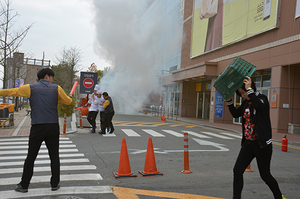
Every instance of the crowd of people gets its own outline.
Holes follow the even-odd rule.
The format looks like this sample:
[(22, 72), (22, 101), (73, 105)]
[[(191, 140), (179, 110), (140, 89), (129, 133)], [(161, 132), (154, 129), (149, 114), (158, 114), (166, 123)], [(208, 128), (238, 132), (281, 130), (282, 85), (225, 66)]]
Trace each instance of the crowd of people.
[(92, 126), (91, 133), (95, 133), (97, 125), (96, 124), (96, 120), (98, 113), (99, 111), (100, 113), (100, 129), (99, 134), (106, 134), (107, 131), (110, 134), (114, 132), (114, 128), (112, 123), (112, 119), (114, 115), (114, 110), (113, 103), (111, 98), (108, 94), (107, 92), (102, 92), (98, 84), (96, 84), (94, 89), (94, 93), (91, 96), (86, 105), (87, 107), (88, 103), (90, 105), (88, 114), (87, 119), (91, 126)]

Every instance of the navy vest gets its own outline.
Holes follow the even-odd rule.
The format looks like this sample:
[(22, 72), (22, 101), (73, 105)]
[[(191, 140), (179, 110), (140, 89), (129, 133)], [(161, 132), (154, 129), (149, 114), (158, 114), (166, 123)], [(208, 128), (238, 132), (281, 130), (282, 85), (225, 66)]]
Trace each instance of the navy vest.
[(51, 83), (45, 80), (40, 80), (40, 81), (36, 83), (30, 84), (31, 94), (29, 100), (30, 100), (31, 112), (31, 124), (37, 124), (54, 123), (58, 123), (58, 113), (57, 109), (58, 101), (58, 85), (54, 84)]
[(108, 98), (106, 100), (110, 101), (110, 103), (105, 109), (105, 113), (109, 113), (114, 111), (114, 109), (111, 97), (109, 95)]

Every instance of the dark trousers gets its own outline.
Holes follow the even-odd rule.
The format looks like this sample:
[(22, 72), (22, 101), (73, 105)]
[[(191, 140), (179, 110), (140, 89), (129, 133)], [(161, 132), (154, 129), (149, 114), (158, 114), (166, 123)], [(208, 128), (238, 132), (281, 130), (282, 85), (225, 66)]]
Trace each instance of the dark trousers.
[(98, 112), (99, 111), (89, 111), (88, 116), (87, 114), (87, 119), (90, 124), (91, 124), (93, 129), (96, 129), (96, 119)]
[(108, 127), (110, 127), (111, 131), (115, 130), (114, 129), (112, 122), (112, 119), (114, 115), (114, 111), (112, 112), (104, 113), (104, 118), (103, 125), (101, 125), (101, 128), (102, 132), (105, 132), (105, 129)]
[(41, 145), (44, 140), (47, 147), (51, 163), (51, 173), (52, 175), (50, 181), (51, 187), (54, 187), (58, 185), (60, 181), (60, 171), (59, 148), (59, 124), (39, 124), (37, 125), (32, 125), (31, 128), (29, 138), (29, 144), (27, 157), (24, 164), (23, 171), (22, 179), (20, 183), (23, 188), (28, 188), (31, 179), (33, 174), (34, 163), (39, 151)]
[(104, 111), (100, 111), (100, 126), (101, 130), (104, 123), (104, 116), (105, 112)]
[(233, 197), (235, 199), (240, 199), (243, 187), (243, 174), (245, 170), (252, 160), (256, 157), (256, 159), (260, 175), (263, 180), (268, 186), (271, 190), (273, 194), (275, 199), (281, 199), (282, 195), (277, 182), (270, 172), (270, 165), (272, 153), (272, 144), (270, 144), (264, 148), (260, 148), (257, 142), (245, 141), (242, 146), (237, 159), (233, 170), (234, 174)]

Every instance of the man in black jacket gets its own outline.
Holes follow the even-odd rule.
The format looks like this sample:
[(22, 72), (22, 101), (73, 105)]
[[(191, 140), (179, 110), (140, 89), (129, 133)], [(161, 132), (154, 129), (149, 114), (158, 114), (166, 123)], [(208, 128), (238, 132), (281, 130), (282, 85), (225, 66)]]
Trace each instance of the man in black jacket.
[(244, 81), (243, 86), (236, 91), (237, 95), (242, 97), (245, 99), (240, 107), (235, 107), (232, 100), (232, 97), (227, 100), (227, 104), (231, 114), (234, 118), (238, 118), (242, 116), (242, 146), (233, 170), (234, 174), (233, 197), (235, 199), (240, 199), (243, 187), (243, 174), (245, 170), (254, 158), (256, 158), (257, 163), (261, 178), (262, 178), (272, 191), (275, 199), (281, 199), (283, 198), (277, 182), (270, 172), (270, 164), (272, 153), (272, 131), (270, 119), (270, 109), (268, 100), (266, 96), (257, 92), (255, 84), (249, 76)]
[(114, 115), (114, 110), (113, 103), (111, 98), (108, 94), (107, 92), (103, 92), (102, 94), (105, 101), (103, 105), (104, 110), (105, 108), (104, 115), (104, 125), (101, 125), (102, 134), (105, 134), (105, 130), (108, 126), (110, 129), (110, 134), (114, 132), (114, 128), (112, 123), (112, 119)]

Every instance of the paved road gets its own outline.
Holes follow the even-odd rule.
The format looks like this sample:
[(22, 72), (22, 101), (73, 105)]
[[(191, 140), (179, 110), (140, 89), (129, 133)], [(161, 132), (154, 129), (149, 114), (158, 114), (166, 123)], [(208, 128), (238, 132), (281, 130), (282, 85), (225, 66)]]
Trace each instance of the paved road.
[[(0, 138), (0, 190), (1, 198), (85, 198), (106, 198), (110, 199), (137, 198), (145, 199), (158, 198), (231, 198), (232, 188), (232, 170), (240, 145), (240, 134), (232, 131), (227, 131), (185, 123), (172, 121), (162, 122), (157, 118), (141, 116), (135, 116), (115, 115), (114, 120), (116, 133), (107, 135), (91, 134), (87, 128), (80, 129), (75, 133), (62, 136), (60, 141), (61, 173), (61, 182), (62, 188), (56, 192), (50, 191), (49, 178), (49, 162), (45, 146), (43, 146), (35, 164), (35, 173), (28, 193), (24, 194), (15, 192), (13, 188), (19, 182), (27, 147), (27, 137)], [(276, 178), (286, 198), (298, 198), (300, 150), (297, 146), (290, 148), (287, 153), (282, 152), (280, 147), (276, 142), (273, 146), (272, 173)], [(263, 199), (271, 198), (270, 191), (260, 178), (255, 161), (250, 165), (254, 172), (245, 174), (245, 187), (243, 193), (244, 198), (259, 198)], [(118, 172), (122, 139), (125, 138), (130, 162), (130, 170), (138, 176), (134, 178), (115, 179), (111, 173)], [(152, 138), (155, 156), (155, 162), (157, 169), (164, 176), (142, 177), (137, 173), (144, 170), (147, 148), (149, 137)], [(184, 169), (183, 146), (183, 132), (189, 132), (189, 167), (192, 173), (187, 175), (180, 172)]]

